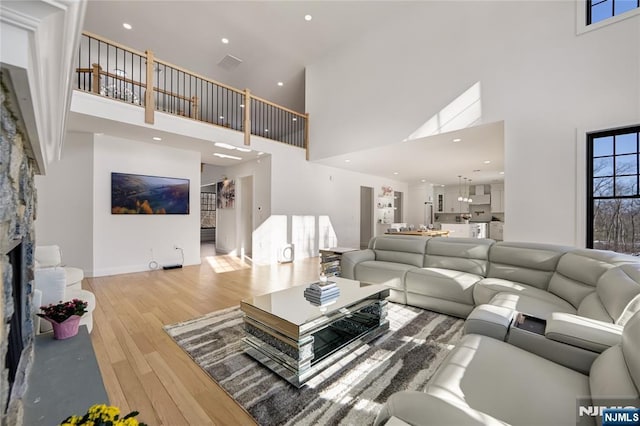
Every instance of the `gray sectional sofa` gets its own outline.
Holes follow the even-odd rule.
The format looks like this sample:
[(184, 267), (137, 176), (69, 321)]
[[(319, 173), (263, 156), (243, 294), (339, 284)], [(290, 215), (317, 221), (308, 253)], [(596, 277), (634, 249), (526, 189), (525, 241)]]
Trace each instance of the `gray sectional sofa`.
[(441, 364), (424, 392), (397, 392), (383, 405), (375, 425), (433, 424), (437, 425), (526, 424), (600, 424), (602, 417), (578, 417), (577, 398), (584, 397), (584, 404), (599, 406), (622, 404), (640, 408), (640, 258), (612, 252), (545, 244), (506, 242), (496, 242), (489, 239), (437, 238), (386, 235), (372, 238), (367, 249), (345, 253), (342, 257), (342, 276), (364, 282), (385, 284), (391, 288), (389, 300), (464, 318), (466, 334)]
[(460, 317), (466, 318), (477, 305), (488, 304), (505, 307), (545, 319), (556, 311), (623, 325), (635, 311), (640, 310), (640, 258), (608, 251), (582, 249), (556, 245), (532, 243), (498, 242), (488, 239), (442, 238), (384, 235), (372, 238), (367, 249), (345, 253), (342, 257), (342, 276), (364, 282), (384, 283), (391, 288), (390, 301), (406, 304)]

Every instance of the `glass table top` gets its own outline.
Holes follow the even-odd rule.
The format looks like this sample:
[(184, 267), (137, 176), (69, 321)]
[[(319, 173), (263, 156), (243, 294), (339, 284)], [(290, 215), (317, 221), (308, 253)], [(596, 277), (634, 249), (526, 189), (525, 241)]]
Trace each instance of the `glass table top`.
[(367, 284), (356, 281), (338, 277), (331, 277), (328, 281), (336, 283), (340, 290), (340, 294), (335, 300), (321, 306), (315, 305), (305, 299), (304, 292), (310, 283), (243, 300), (243, 302), (295, 325), (301, 326), (321, 317), (350, 306), (364, 299), (377, 299), (378, 294), (388, 289), (385, 285), (375, 284)]

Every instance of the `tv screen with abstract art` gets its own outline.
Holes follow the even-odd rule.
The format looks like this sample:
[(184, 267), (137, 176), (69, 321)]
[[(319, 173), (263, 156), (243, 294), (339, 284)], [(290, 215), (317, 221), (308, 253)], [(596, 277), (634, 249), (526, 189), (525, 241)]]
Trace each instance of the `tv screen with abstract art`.
[(187, 179), (141, 175), (112, 172), (111, 177), (111, 202), (112, 214), (189, 214), (189, 187), (190, 181)]

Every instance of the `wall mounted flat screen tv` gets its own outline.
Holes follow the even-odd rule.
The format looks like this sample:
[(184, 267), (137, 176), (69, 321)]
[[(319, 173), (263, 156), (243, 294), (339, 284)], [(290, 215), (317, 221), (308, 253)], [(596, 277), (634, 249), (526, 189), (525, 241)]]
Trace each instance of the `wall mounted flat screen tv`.
[(111, 172), (111, 194), (112, 214), (189, 214), (189, 179), (130, 174)]

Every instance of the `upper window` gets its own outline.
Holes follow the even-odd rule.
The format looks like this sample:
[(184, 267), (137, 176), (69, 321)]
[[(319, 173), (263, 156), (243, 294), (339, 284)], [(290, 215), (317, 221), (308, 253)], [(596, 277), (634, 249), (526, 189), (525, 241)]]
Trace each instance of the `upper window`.
[(640, 7), (640, 0), (586, 0), (587, 11), (586, 15), (587, 19), (586, 25), (594, 24), (604, 20), (621, 14)]
[(588, 144), (587, 195), (588, 199), (587, 210), (587, 247), (636, 254), (640, 252), (640, 126), (632, 127), (588, 134)]

